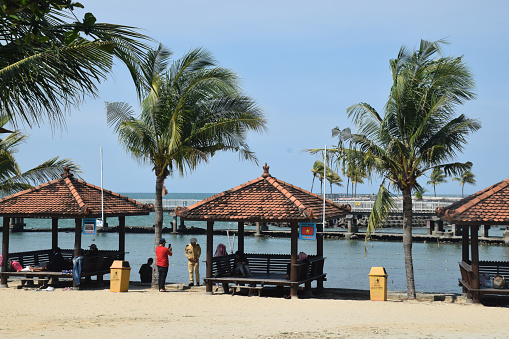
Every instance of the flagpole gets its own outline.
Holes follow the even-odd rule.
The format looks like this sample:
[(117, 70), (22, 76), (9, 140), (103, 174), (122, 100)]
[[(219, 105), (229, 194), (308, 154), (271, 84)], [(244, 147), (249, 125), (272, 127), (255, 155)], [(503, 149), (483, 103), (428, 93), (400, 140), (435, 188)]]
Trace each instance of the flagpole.
[(102, 227), (104, 227), (104, 212), (103, 185), (103, 158), (102, 145), (100, 148), (100, 155), (101, 173), (101, 217)]
[(322, 233), (325, 229), (325, 196), (326, 192), (325, 190), (326, 176), (327, 158), (327, 154), (326, 156), (327, 150), (327, 148), (325, 144), (324, 161), (324, 171), (323, 190), (323, 211), (322, 216), (323, 214), (322, 223)]

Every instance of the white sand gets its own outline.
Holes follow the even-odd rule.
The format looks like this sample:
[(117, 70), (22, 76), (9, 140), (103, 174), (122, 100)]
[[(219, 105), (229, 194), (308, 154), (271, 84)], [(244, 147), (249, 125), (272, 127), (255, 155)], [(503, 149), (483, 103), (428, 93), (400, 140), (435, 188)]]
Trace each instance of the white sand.
[(203, 287), (162, 293), (149, 289), (131, 286), (128, 293), (113, 293), (106, 288), (102, 290), (40, 291), (14, 289), (17, 284), (10, 284), (9, 288), (0, 289), (0, 306), (2, 313), (0, 320), (0, 338), (31, 338), (35, 337), (68, 338), (139, 338), (143, 337), (166, 338), (333, 338), (356, 337), (416, 337), (479, 338), (508, 337), (509, 308), (493, 307), (472, 304), (416, 300), (408, 301), (394, 299), (384, 302), (375, 302), (362, 300), (318, 299), (288, 299), (270, 297), (217, 295), (206, 295)]

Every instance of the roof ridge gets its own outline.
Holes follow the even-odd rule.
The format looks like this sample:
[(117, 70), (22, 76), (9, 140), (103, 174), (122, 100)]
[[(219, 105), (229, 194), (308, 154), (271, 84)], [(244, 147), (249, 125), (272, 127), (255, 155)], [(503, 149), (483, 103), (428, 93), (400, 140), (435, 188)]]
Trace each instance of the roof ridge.
[(87, 211), (90, 211), (74, 185), (69, 177), (65, 177), (67, 178), (64, 178), (64, 182), (72, 195), (75, 198), (78, 205), (86, 215), (87, 213), (88, 215)]
[(471, 208), (480, 202), (485, 200), (509, 185), (509, 179), (506, 179), (490, 187), (480, 191), (476, 193), (478, 194), (474, 198), (470, 199), (471, 200), (454, 211), (459, 214), (464, 212)]
[(75, 179), (73, 179), (91, 188), (101, 190), (101, 188), (104, 193), (107, 193), (113, 196), (115, 196), (132, 202), (141, 206), (143, 206), (146, 204), (136, 201), (136, 200), (112, 191), (102, 188), (101, 187), (87, 182), (83, 180)]
[(279, 182), (277, 178), (273, 177), (265, 177), (267, 178), (262, 178), (267, 181), (275, 188), (279, 191), (301, 211), (305, 217), (311, 219), (313, 218), (313, 214), (311, 210), (291, 193), (282, 185)]

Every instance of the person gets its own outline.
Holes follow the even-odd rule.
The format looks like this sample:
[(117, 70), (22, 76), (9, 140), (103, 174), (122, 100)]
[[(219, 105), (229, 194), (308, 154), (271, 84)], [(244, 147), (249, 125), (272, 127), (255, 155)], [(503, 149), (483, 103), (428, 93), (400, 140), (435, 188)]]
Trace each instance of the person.
[(139, 272), (140, 276), (140, 279), (142, 283), (151, 283), (152, 279), (152, 270), (153, 258), (148, 258), (147, 263), (141, 265)]
[(160, 238), (159, 245), (155, 250), (156, 256), (156, 264), (158, 271), (158, 286), (160, 292), (165, 292), (165, 283), (168, 271), (169, 263), (169, 256), (172, 256), (172, 248), (170, 243), (167, 249), (165, 246), (166, 242), (164, 238)]
[(234, 272), (238, 274), (239, 273), (244, 277), (253, 275), (250, 273), (249, 263), (243, 252), (239, 251), (235, 251), (234, 268)]
[(199, 258), (201, 254), (201, 248), (199, 244), (197, 244), (197, 239), (193, 237), (190, 239), (190, 243), (185, 248), (185, 254), (188, 260), (188, 267), (190, 283), (189, 286), (194, 286), (194, 279), (196, 275), (196, 286), (200, 286), (199, 265)]
[(85, 256), (90, 257), (94, 257), (98, 256), (99, 252), (98, 248), (96, 244), (91, 244), (89, 247), (89, 249), (85, 255)]
[[(298, 259), (297, 263), (299, 264), (303, 263), (309, 263), (308, 256), (305, 252), (300, 252), (298, 255)], [(286, 279), (290, 279), (291, 270), (291, 266), (290, 262), (287, 266), (287, 274), (285, 277)]]
[[(217, 245), (216, 252), (215, 251), (214, 257), (219, 257), (228, 255), (226, 247), (224, 244), (221, 243)], [(217, 292), (219, 288), (219, 283), (216, 283), (216, 287), (215, 291)], [(216, 264), (220, 265), (224, 265), (224, 263), (219, 262)], [(226, 290), (224, 286), (224, 283), (223, 285), (223, 289)]]

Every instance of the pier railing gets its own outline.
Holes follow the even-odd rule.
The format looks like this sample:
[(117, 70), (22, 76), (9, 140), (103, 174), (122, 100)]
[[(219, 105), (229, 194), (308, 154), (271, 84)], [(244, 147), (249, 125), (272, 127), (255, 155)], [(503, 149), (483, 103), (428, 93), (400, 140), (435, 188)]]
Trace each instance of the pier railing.
[[(167, 211), (172, 210), (179, 206), (184, 207), (190, 206), (199, 201), (201, 201), (197, 199), (163, 199), (162, 203), (163, 205), (163, 210)], [(155, 199), (137, 199), (135, 200), (141, 203), (150, 203), (154, 204), (155, 203)]]
[[(445, 207), (450, 205), (458, 199), (447, 199), (445, 200), (427, 200), (423, 201), (419, 200), (413, 200), (412, 209), (414, 213), (423, 214), (434, 214), (437, 207)], [(341, 198), (334, 201), (340, 204), (348, 204), (351, 206), (352, 212), (363, 213), (370, 213), (373, 207), (374, 200), (363, 200), (355, 199)], [(402, 213), (403, 209), (403, 201), (399, 198), (395, 198), (396, 209), (397, 213)]]

